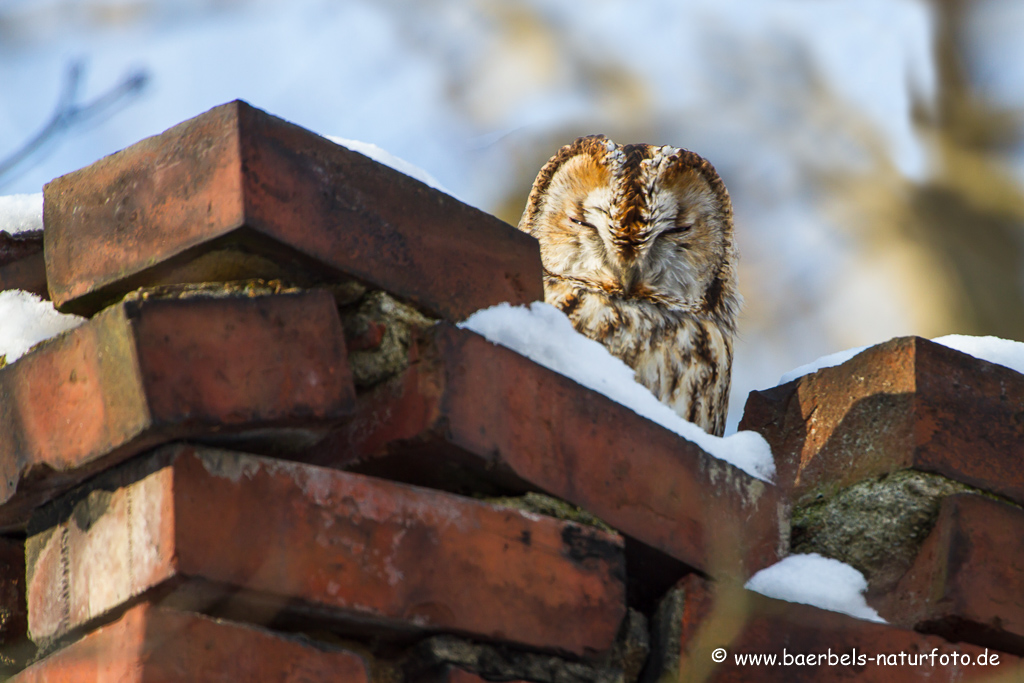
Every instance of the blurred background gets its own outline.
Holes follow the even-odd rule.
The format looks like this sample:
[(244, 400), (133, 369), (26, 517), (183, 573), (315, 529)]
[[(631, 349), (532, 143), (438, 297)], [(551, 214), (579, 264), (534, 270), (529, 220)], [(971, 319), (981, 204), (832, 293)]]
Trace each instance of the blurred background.
[(783, 372), (827, 353), (903, 335), (988, 334), (1024, 341), (1024, 2), (1004, 0), (446, 0), (0, 0), (0, 194), (38, 193), (45, 182), (236, 97), (320, 133), (373, 143), (425, 169), (462, 200), (516, 224), (536, 171), (560, 146), (580, 135), (603, 132), (619, 142), (647, 142), (685, 147), (708, 157), (726, 180), (735, 204), (745, 305), (736, 357), (730, 431), (736, 426), (748, 391), (775, 385)]

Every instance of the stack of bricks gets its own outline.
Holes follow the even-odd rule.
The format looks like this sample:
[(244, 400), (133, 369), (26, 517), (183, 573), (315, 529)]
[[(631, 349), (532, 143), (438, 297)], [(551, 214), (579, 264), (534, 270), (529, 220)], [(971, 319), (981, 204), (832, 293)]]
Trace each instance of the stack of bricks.
[(8, 288), (42, 278), (56, 308), (88, 318), (81, 326), (40, 346), (0, 371), (0, 527), (7, 536), (5, 652), (16, 681), (389, 680), (637, 680), (650, 657), (649, 613), (677, 580), (695, 571), (741, 579), (777, 560), (784, 549), (776, 490), (606, 398), (454, 324), (500, 301), (521, 304), (544, 298), (538, 246), (532, 238), (407, 176), (237, 101), (218, 108), (45, 186), (43, 250), (26, 248), (2, 264)]
[[(751, 397), (744, 423), (769, 439), (780, 467), (777, 486), (759, 481), (604, 397), (454, 324), (499, 301), (522, 304), (543, 298), (539, 252), (534, 239), (411, 178), (238, 101), (220, 107), (45, 186), (44, 234), (0, 243), (0, 285), (45, 293), (60, 310), (86, 316), (86, 322), (0, 370), (0, 656), (13, 681), (298, 681), (628, 683), (665, 680), (950, 680), (1018, 672), (1024, 617), (1006, 606), (1016, 605), (1020, 510), (1004, 503), (1022, 498), (1014, 462), (1024, 377), (916, 340), (891, 343), (848, 364)], [(789, 552), (790, 509), (887, 473), (917, 468), (969, 486), (935, 502), (942, 510), (905, 574), (870, 595), (889, 625), (766, 598), (742, 589), (744, 580)], [(987, 647), (1003, 656), (995, 667), (741, 666), (734, 653), (917, 652), (977, 655)], [(719, 665), (711, 653), (721, 646), (731, 655)]]
[[(845, 619), (832, 618), (812, 636), (802, 624), (799, 636), (793, 636), (795, 606), (763, 620), (763, 633), (750, 626), (743, 637), (758, 648), (781, 649), (783, 642), (798, 643), (803, 652), (848, 651), (852, 645), (870, 655), (897, 655), (863, 672), (863, 680), (1024, 680), (1024, 581), (1024, 375), (918, 337), (905, 337), (874, 346), (842, 364), (768, 390), (751, 392), (740, 427), (757, 430), (771, 443), (778, 470), (777, 485), (792, 507), (792, 552), (820, 552), (857, 565), (869, 578), (868, 601), (891, 626), (866, 626), (853, 635)], [(930, 654), (937, 647), (940, 657), (910, 665), (905, 655)]]

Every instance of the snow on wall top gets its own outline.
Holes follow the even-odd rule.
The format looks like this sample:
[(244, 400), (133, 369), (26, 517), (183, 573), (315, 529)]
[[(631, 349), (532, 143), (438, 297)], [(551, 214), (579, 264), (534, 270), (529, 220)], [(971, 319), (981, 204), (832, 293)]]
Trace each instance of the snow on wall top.
[(5, 356), (7, 364), (13, 362), (22, 356), (36, 344), (82, 324), (85, 319), (75, 315), (62, 314), (56, 311), (50, 301), (45, 301), (34, 294), (19, 290), (8, 290), (0, 292), (0, 356)]
[[(971, 336), (954, 334), (931, 339), (936, 343), (963, 352), (976, 358), (1004, 366), (1017, 372), (1024, 374), (1024, 343), (991, 336)], [(871, 346), (861, 346), (823, 356), (810, 363), (798, 367), (784, 374), (779, 380), (779, 384), (784, 384), (824, 368), (839, 366)]]
[(336, 136), (326, 135), (325, 137), (334, 143), (361, 154), (380, 163), (396, 170), (450, 196), (455, 196), (432, 175), (423, 169), (391, 153), (375, 144)]
[(0, 196), (0, 231), (14, 235), (25, 232), (42, 230), (43, 193), (20, 194), (5, 196)]
[(509, 348), (552, 370), (604, 395), (696, 444), (706, 452), (739, 468), (755, 478), (771, 482), (775, 473), (775, 466), (768, 443), (758, 433), (745, 431), (724, 438), (710, 435), (698, 426), (683, 419), (634, 379), (634, 371), (619, 359), (611, 355), (603, 345), (577, 333), (568, 318), (555, 307), (538, 301), (527, 307), (514, 307), (505, 303), (477, 312), (458, 326), (476, 332), (493, 342)]

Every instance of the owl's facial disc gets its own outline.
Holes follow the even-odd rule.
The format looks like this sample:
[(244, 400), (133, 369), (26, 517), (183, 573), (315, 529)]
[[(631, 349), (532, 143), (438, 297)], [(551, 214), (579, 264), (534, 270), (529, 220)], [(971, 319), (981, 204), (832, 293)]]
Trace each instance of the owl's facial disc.
[(550, 177), (538, 215), (532, 220), (531, 233), (541, 241), (544, 266), (549, 274), (572, 280), (585, 287), (617, 299), (642, 300), (684, 307), (698, 305), (728, 254), (731, 223), (728, 208), (690, 158), (681, 159), (676, 148), (645, 148), (642, 155), (634, 148), (631, 167), (598, 153), (582, 152), (563, 160)]

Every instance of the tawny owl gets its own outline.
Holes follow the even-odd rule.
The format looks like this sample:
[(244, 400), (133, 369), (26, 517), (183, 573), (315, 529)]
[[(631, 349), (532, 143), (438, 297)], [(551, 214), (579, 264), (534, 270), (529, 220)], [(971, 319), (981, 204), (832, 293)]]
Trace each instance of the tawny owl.
[(637, 379), (684, 418), (719, 436), (725, 428), (731, 377), (732, 350), (740, 299), (737, 288), (737, 253), (733, 239), (732, 207), (728, 192), (712, 165), (695, 153), (672, 147), (641, 144), (618, 145), (603, 136), (588, 136), (565, 146), (542, 168), (534, 184), (519, 228), (539, 239), (544, 270), (546, 301), (567, 314), (579, 332), (601, 343), (635, 370)]

